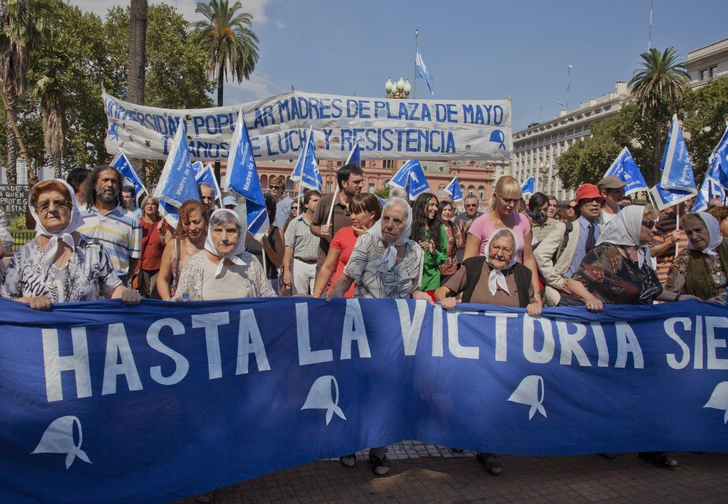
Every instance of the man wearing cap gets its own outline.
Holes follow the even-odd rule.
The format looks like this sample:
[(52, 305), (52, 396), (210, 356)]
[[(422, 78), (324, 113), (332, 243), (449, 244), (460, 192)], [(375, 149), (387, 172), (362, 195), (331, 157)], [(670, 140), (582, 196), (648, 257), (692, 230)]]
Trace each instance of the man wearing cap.
[(604, 201), (600, 223), (605, 225), (615, 218), (617, 214), (621, 209), (620, 204), (624, 198), (624, 187), (627, 185), (619, 177), (611, 175), (605, 177), (599, 181), (597, 185), (600, 193)]
[(597, 186), (593, 184), (583, 184), (577, 189), (576, 196), (578, 219), (573, 222), (557, 224), (555, 229), (544, 239), (534, 251), (534, 256), (543, 281), (546, 287), (545, 296), (547, 306), (565, 306), (584, 305), (579, 299), (573, 296), (566, 285), (566, 279), (570, 278), (580, 266), (585, 255), (595, 246), (601, 231), (598, 223), (601, 211), (602, 204), (604, 200)]
[(223, 206), (224, 208), (228, 209), (233, 210), (236, 208), (237, 204), (236, 199), (232, 196), (227, 196), (222, 199)]

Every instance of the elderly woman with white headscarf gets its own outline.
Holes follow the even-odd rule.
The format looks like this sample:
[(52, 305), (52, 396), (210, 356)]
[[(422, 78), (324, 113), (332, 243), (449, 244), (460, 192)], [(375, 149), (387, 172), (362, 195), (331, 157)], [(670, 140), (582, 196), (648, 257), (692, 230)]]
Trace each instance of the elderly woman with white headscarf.
[[(365, 298), (426, 299), (430, 304), (434, 304), (429, 295), (420, 290), (424, 259), (424, 252), (415, 241), (409, 239), (412, 222), (412, 211), (407, 201), (399, 197), (392, 197), (382, 209), (382, 216), (367, 232), (358, 238), (344, 271), (327, 299), (343, 297), (353, 282), (354, 296)], [(390, 468), (386, 453), (386, 447), (370, 448), (369, 457), (375, 476), (386, 476), (389, 472)], [(347, 467), (353, 467), (357, 461), (354, 453), (340, 458), (341, 464)]]
[(15, 252), (2, 279), (0, 297), (11, 299), (28, 304), (31, 308), (42, 310), (49, 309), (53, 303), (89, 301), (104, 298), (120, 298), (127, 304), (138, 304), (141, 298), (137, 292), (124, 287), (115, 272), (108, 254), (100, 243), (80, 234), (76, 231), (83, 223), (73, 189), (61, 178), (41, 182), (32, 187), (29, 197), (29, 209), (36, 223), (36, 237)]
[(511, 229), (503, 228), (494, 232), (486, 246), (485, 255), (466, 259), (462, 266), (445, 284), (435, 291), (435, 297), (446, 310), (455, 308), (458, 301), (456, 296), (463, 292), (462, 302), (526, 308), (533, 316), (541, 311), (534, 311), (541, 306), (531, 306), (535, 301), (531, 279), (532, 275), (531, 270), (515, 259), (518, 251), (518, 239)]
[(228, 209), (219, 209), (211, 214), (204, 250), (190, 258), (181, 273), (173, 301), (208, 300), (257, 297), (272, 297), (276, 296), (259, 261), (251, 254), (245, 251), (244, 229), (236, 213)]
[(681, 225), (689, 241), (688, 245), (678, 254), (669, 270), (665, 289), (678, 293), (680, 296), (693, 295), (703, 300), (720, 300), (719, 296), (725, 289), (728, 284), (728, 243), (720, 234), (720, 222), (710, 214), (705, 212), (685, 214), (681, 219)]

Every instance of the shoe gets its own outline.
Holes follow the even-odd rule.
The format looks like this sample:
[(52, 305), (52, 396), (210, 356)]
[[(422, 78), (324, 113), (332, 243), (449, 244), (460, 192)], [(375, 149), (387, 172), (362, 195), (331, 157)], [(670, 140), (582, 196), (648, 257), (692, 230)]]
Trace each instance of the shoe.
[(372, 470), (376, 476), (380, 477), (388, 475), (390, 470), (390, 466), (386, 454), (382, 459), (369, 453), (369, 460), (372, 465)]
[(645, 461), (652, 463), (658, 467), (670, 469), (678, 467), (678, 462), (665, 453), (663, 452), (640, 452), (638, 454), (639, 458)]
[(484, 465), (486, 472), (492, 475), (497, 476), (503, 472), (503, 468), (502, 464), (498, 461), (495, 454), (490, 453), (478, 452), (476, 455), (476, 460)]
[(598, 456), (611, 460), (616, 458), (616, 454), (614, 453), (599, 453)]
[(352, 454), (340, 457), (339, 458), (340, 463), (345, 467), (350, 468), (354, 467), (356, 464), (356, 454), (354, 453)]

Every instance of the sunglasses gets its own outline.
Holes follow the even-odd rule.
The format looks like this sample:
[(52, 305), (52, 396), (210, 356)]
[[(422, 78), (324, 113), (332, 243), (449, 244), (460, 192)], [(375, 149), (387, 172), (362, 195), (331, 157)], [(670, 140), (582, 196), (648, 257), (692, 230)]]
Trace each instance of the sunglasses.
[(272, 189), (281, 189), (284, 187), (282, 186), (273, 185), (269, 187)]
[(569, 210), (570, 209), (575, 210), (577, 209), (577, 206), (575, 205), (568, 205)]
[(466, 204), (465, 207), (472, 208), (477, 207), (477, 204)]
[(599, 197), (597, 198), (585, 198), (581, 200), (584, 204), (587, 204), (598, 203), (600, 206), (603, 202), (603, 198)]
[(298, 211), (299, 207), (297, 206), (293, 206), (292, 208), (291, 206), (291, 211)]

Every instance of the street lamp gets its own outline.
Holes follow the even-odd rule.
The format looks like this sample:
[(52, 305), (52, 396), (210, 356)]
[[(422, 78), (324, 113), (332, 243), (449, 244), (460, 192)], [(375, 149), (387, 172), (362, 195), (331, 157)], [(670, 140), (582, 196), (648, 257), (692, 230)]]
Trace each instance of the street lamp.
[(387, 98), (398, 99), (404, 99), (408, 98), (411, 91), (411, 86), (408, 79), (405, 79), (401, 76), (397, 82), (392, 82), (391, 78), (389, 78), (385, 85), (386, 94)]

